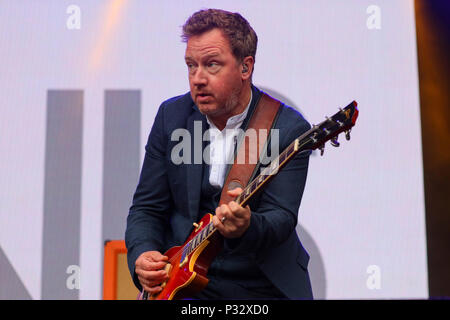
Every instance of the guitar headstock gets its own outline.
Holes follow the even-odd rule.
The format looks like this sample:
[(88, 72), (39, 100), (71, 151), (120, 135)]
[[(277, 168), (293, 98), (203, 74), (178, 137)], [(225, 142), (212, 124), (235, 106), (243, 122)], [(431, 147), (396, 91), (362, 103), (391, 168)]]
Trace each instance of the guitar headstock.
[(322, 156), (325, 143), (330, 139), (333, 146), (338, 147), (339, 145), (337, 138), (341, 132), (344, 132), (348, 141), (350, 138), (350, 130), (355, 125), (358, 114), (357, 104), (354, 100), (346, 107), (335, 114), (330, 118), (326, 117), (326, 120), (319, 124), (314, 126), (296, 139), (272, 161), (269, 166), (261, 170), (261, 173), (250, 183), (246, 187), (240, 195), (236, 198), (236, 202), (243, 206), (245, 206), (254, 193), (258, 191), (262, 185), (266, 183), (294, 156), (299, 152), (307, 150), (313, 150), (319, 148)]
[(330, 118), (326, 117), (326, 120), (317, 125), (313, 125), (311, 129), (299, 138), (300, 149), (309, 150), (321, 149), (321, 155), (323, 155), (325, 143), (330, 140), (331, 145), (335, 147), (339, 147), (338, 136), (340, 133), (345, 132), (345, 136), (347, 140), (350, 140), (350, 133), (351, 129), (355, 124), (358, 116), (357, 101), (353, 101), (348, 105), (335, 114)]

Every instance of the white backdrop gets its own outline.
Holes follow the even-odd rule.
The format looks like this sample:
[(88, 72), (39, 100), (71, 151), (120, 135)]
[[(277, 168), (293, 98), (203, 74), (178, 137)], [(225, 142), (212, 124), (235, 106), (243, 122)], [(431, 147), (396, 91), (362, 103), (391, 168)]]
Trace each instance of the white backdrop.
[[(65, 290), (77, 291), (76, 299), (100, 299), (102, 295), (103, 219), (105, 90), (139, 90), (141, 99), (140, 120), (140, 162), (143, 158), (144, 146), (158, 106), (163, 100), (189, 91), (184, 55), (185, 44), (180, 41), (181, 26), (192, 12), (208, 7), (240, 12), (252, 25), (259, 37), (254, 79), (256, 85), (300, 110), (311, 123), (317, 123), (355, 99), (359, 105), (360, 115), (349, 142), (341, 137), (341, 147), (337, 149), (327, 146), (324, 157), (312, 154), (307, 183), (299, 213), (298, 233), (311, 257), (310, 270), (315, 297), (323, 299), (394, 298), (428, 298), (425, 221), (416, 46), (413, 1), (366, 0), (326, 1), (158, 1), (0, 1), (0, 254), (0, 279), (11, 282), (0, 285), (0, 297), (6, 297), (21, 284), (24, 288), (18, 296), (38, 299), (51, 295), (43, 289), (42, 275), (48, 265), (43, 264), (44, 243), (43, 238), (46, 165), (46, 140), (49, 90), (81, 90), (83, 99), (80, 208), (79, 255), (74, 264), (80, 266), (80, 287)], [(65, 270), (53, 270), (66, 278)]]

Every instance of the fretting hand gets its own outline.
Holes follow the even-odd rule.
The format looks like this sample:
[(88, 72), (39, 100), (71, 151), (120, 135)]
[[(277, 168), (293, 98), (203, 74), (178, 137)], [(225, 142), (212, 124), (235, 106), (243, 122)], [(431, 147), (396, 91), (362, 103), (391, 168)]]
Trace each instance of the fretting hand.
[[(249, 226), (250, 224), (251, 211), (248, 205), (244, 208), (234, 201), (232, 201), (227, 204), (223, 204), (217, 208), (213, 217), (213, 225), (224, 237), (229, 238), (237, 238), (242, 236)], [(237, 188), (226, 192), (232, 197), (236, 197), (244, 190), (240, 188)]]

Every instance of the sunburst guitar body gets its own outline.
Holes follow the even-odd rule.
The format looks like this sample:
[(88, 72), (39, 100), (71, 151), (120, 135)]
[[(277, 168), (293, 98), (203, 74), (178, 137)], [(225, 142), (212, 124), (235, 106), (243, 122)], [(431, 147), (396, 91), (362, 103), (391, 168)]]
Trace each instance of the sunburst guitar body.
[(194, 230), (183, 245), (170, 248), (165, 254), (169, 258), (165, 268), (168, 273), (169, 280), (161, 284), (163, 290), (156, 294), (150, 294), (145, 291), (141, 292), (138, 297), (139, 300), (165, 300), (182, 299), (187, 297), (191, 297), (205, 288), (209, 281), (206, 276), (210, 264), (217, 254), (222, 248), (222, 238), (217, 232), (213, 232), (212, 218), (212, 214), (206, 214), (198, 223), (194, 225)]

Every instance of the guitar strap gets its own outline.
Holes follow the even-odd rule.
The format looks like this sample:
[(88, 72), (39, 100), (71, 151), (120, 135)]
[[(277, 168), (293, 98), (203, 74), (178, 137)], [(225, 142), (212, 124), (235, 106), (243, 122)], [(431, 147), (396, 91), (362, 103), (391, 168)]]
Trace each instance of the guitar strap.
[[(246, 134), (241, 136), (237, 148), (238, 152), (234, 159), (234, 163), (229, 170), (222, 189), (219, 205), (226, 204), (235, 199), (228, 195), (227, 191), (239, 187), (244, 189), (251, 180), (256, 174), (260, 164), (260, 158), (267, 147), (270, 137), (270, 131), (273, 127), (276, 121), (281, 106), (281, 102), (262, 92), (260, 98), (255, 107), (246, 130)], [(257, 138), (257, 146), (250, 146), (251, 142), (255, 143), (255, 141), (248, 141)], [(265, 128), (265, 132), (260, 130)], [(244, 138), (249, 135), (249, 139)], [(252, 133), (256, 132), (256, 136)]]

